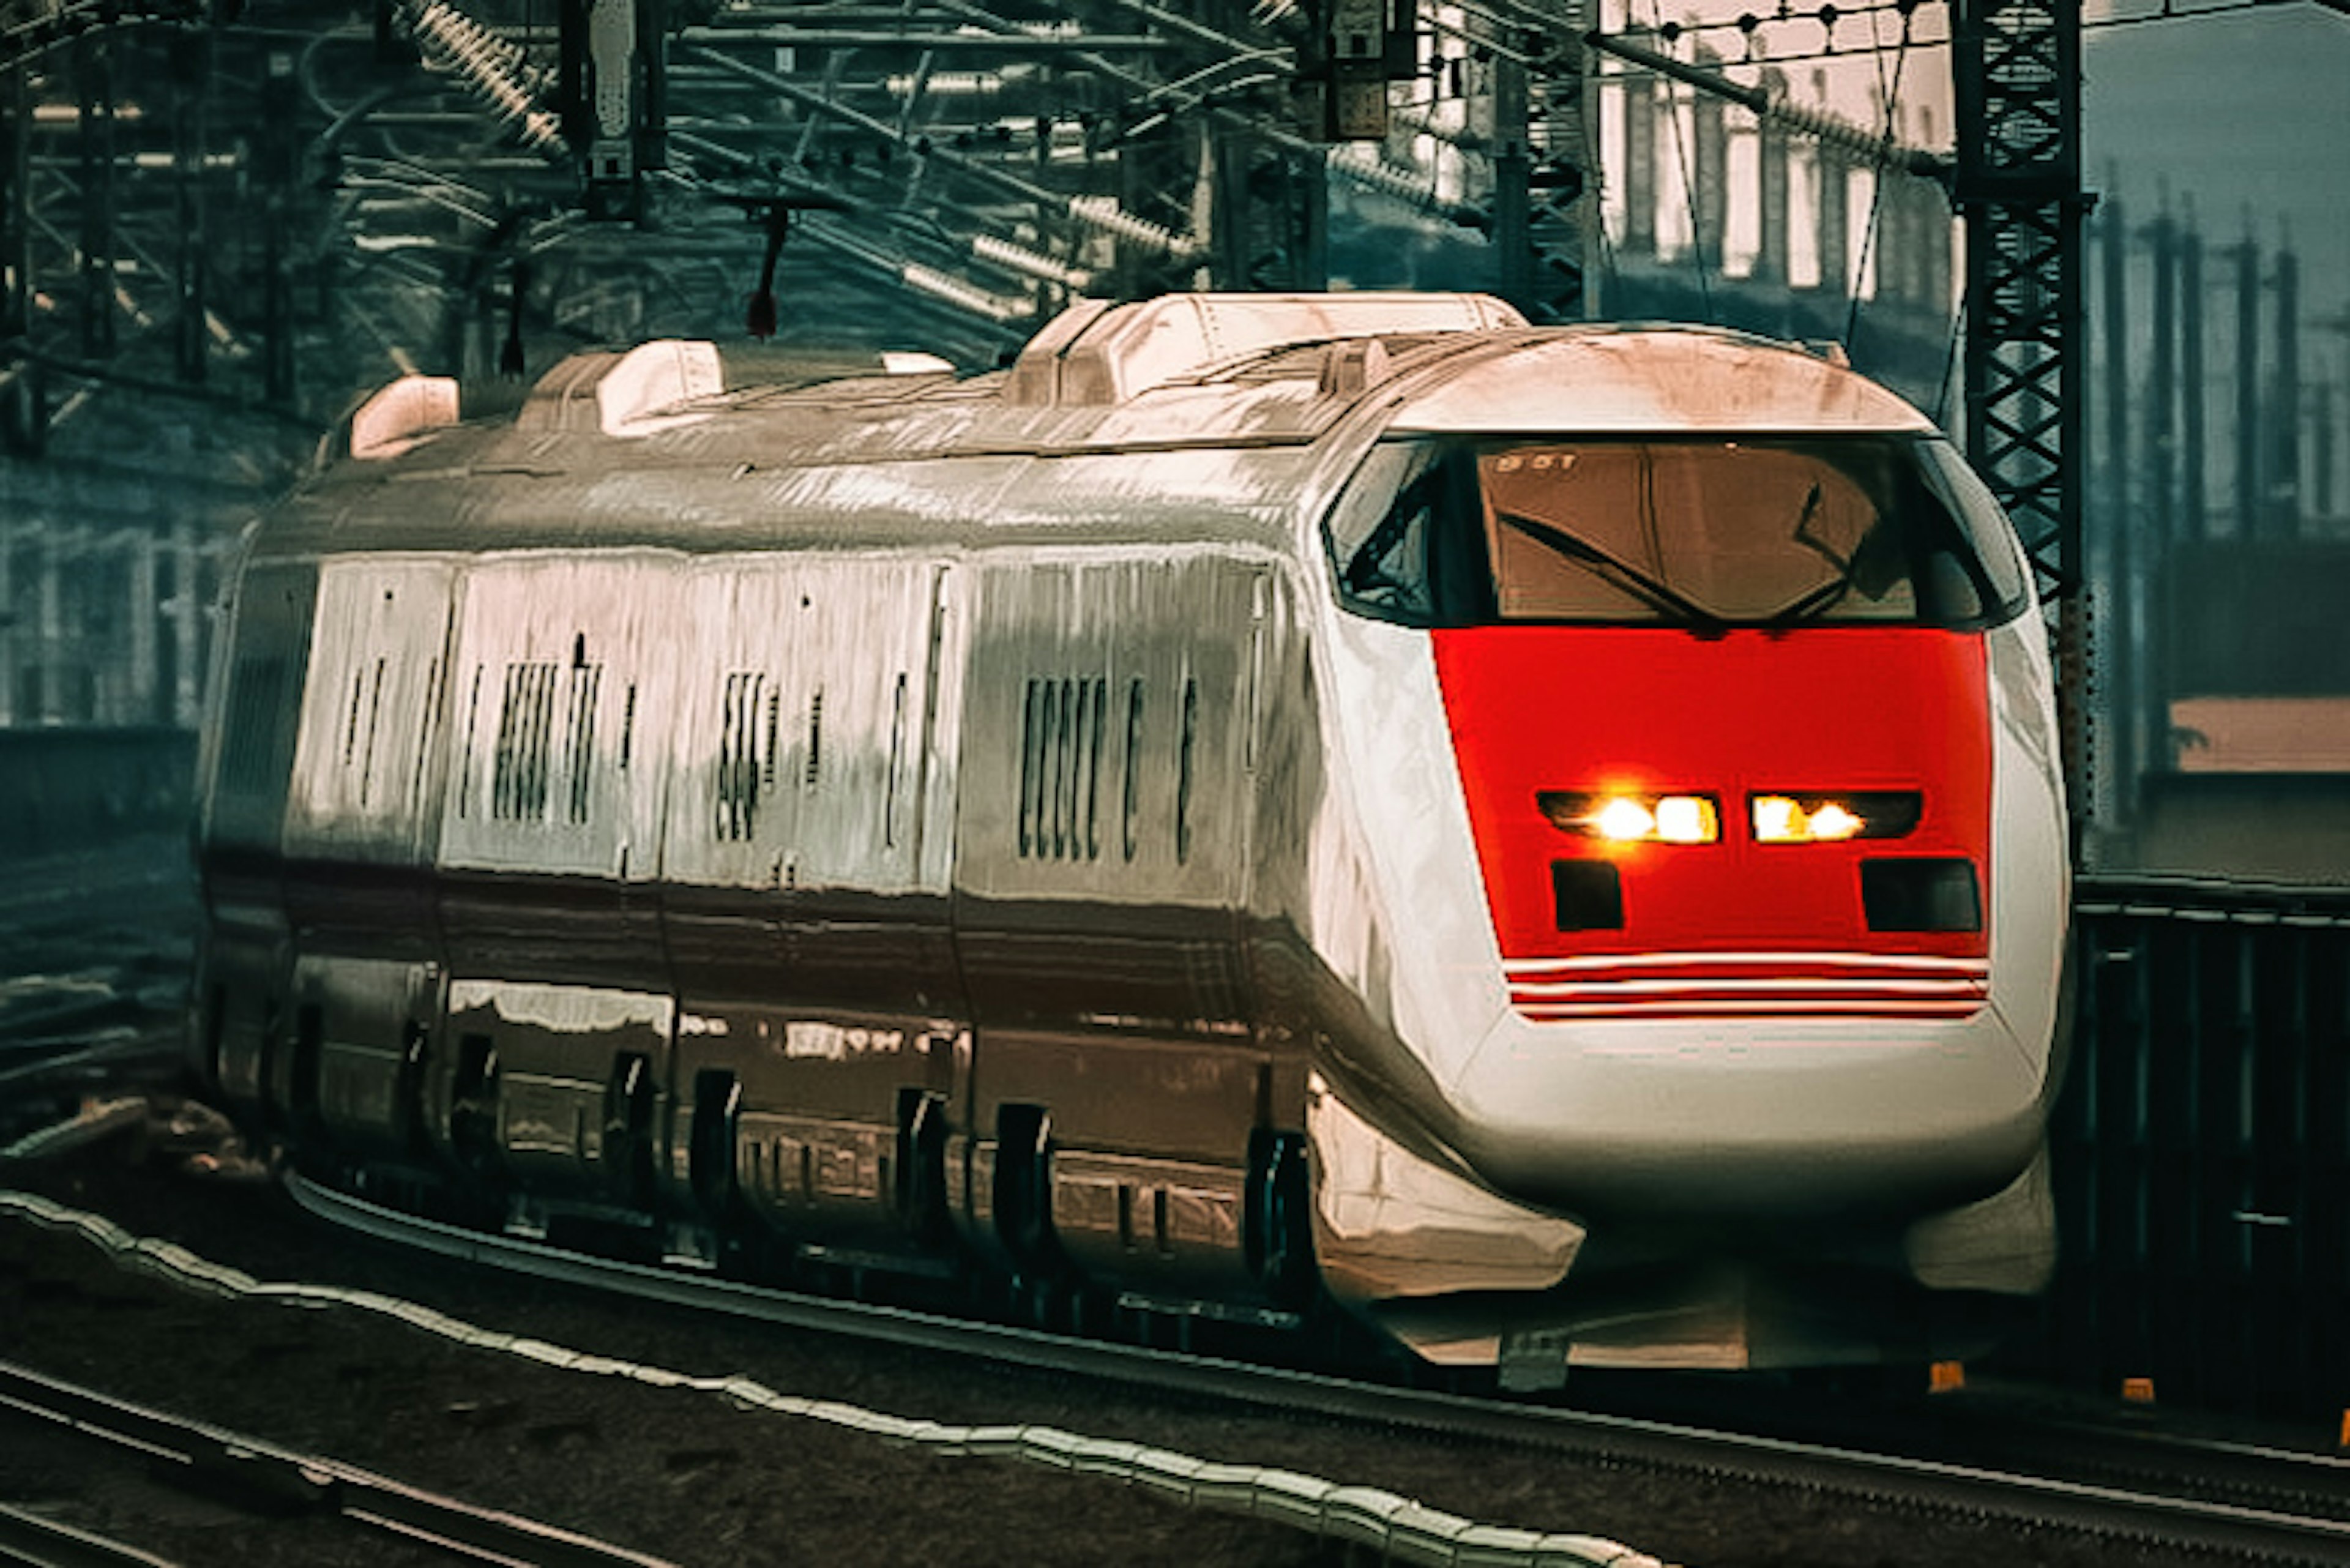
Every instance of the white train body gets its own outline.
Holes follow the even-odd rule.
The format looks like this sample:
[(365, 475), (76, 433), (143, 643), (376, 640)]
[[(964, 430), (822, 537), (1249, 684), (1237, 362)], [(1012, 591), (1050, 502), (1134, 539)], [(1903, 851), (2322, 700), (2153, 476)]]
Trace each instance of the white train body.
[(707, 346), (659, 344), (559, 369), (511, 423), (457, 424), (442, 388), (404, 382), (361, 413), (352, 452), (263, 527), (244, 573), (199, 835), (210, 911), (196, 1053), (229, 1100), (308, 1159), (433, 1172), (526, 1215), (575, 1211), (718, 1238), (734, 1228), (928, 1267), (942, 1260), (1237, 1311), (1330, 1295), (1430, 1358), (1758, 1366), (1930, 1353), (1967, 1334), (1975, 1305), (2038, 1290), (2054, 1257), (2042, 1129), (2055, 1086), (2069, 886), (2048, 658), (2021, 555), (2003, 519), (1922, 417), (1859, 377), (1798, 350), (1707, 330), (1530, 329), (1478, 296), (1184, 296), (1065, 315), (1005, 374), (727, 389)]

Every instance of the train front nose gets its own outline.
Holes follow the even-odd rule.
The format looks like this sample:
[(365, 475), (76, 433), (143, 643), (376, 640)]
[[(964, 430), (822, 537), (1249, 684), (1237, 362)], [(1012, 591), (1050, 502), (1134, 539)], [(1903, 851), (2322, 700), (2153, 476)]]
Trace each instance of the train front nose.
[(2014, 1177), (2037, 1147), (2046, 1059), (1993, 1005), (1991, 914), (1992, 734), (1983, 639), (1934, 628), (1852, 626), (1700, 636), (1670, 628), (1492, 627), (1438, 633), (1438, 665), (1510, 1003), (1451, 1087), (1466, 1155), (1503, 1191), (1573, 1211), (1743, 1215), (1920, 1210), (1978, 1198)]
[(1661, 1218), (1700, 1223), (1913, 1215), (1946, 1210), (1997, 1192), (2027, 1166), (2039, 1146), (2044, 1077), (1994, 1013), (1957, 1024), (1886, 1027), (1853, 1023), (1760, 1024), (1730, 1033), (1667, 1024), (1599, 1028), (1507, 1021), (1485, 1042), (1452, 1088), (1464, 1155), (1488, 1182), (1513, 1197), (1595, 1221)]

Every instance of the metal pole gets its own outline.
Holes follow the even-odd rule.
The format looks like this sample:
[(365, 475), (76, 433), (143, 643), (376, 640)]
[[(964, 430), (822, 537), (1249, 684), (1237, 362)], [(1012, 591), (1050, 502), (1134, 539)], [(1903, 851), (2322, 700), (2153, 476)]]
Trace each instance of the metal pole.
[[(1758, 122), (1759, 212), (1756, 281), (1783, 286), (1788, 276), (1789, 178), (1789, 137), (1784, 128), (1776, 121), (1766, 119)], [(1773, 69), (1765, 69), (1763, 79), (1765, 90), (1783, 94), (1783, 75)]]
[(154, 722), (160, 718), (161, 658), (157, 543), (154, 534), (142, 527), (136, 530), (127, 541), (129, 676), (117, 698), (118, 709), (109, 718), (140, 726)]
[(2191, 222), (2180, 231), (2178, 245), (2180, 343), (2180, 491), (2177, 536), (2190, 541), (2204, 537), (2208, 507), (2207, 428), (2203, 248), (2199, 234), (2192, 226)]
[(0, 728), (11, 727), (16, 721), (19, 689), (19, 628), (23, 626), (17, 602), (18, 591), (15, 569), (18, 531), (13, 507), (0, 507)]
[(1626, 259), (1644, 264), (1653, 261), (1656, 253), (1657, 130), (1657, 95), (1654, 78), (1647, 75), (1618, 76), (1623, 88), (1625, 167), (1622, 177), (1626, 214), (1622, 249)]
[(2175, 500), (2178, 310), (2178, 262), (2175, 222), (2166, 209), (2144, 232), (2151, 248), (2153, 286), (2152, 353), (2145, 400), (2144, 466), (2147, 486), (2147, 549), (2145, 566), (2149, 578), (2158, 576), (2173, 533)]
[(1835, 321), (1842, 322), (1845, 304), (1855, 286), (1852, 262), (1849, 210), (1849, 164), (1839, 150), (1824, 145), (1814, 149), (1817, 234), (1815, 241), (1819, 269), (1818, 286)]
[(172, 522), (170, 545), (172, 566), (172, 681), (170, 695), (171, 722), (183, 728), (193, 728), (200, 721), (204, 697), (212, 606), (208, 586), (203, 583), (203, 558), (197, 545), (193, 521), (183, 514)]
[(2330, 524), (2334, 518), (2335, 445), (2335, 422), (2333, 409), (2334, 382), (2321, 379), (2312, 387), (2312, 420), (2314, 439), (2311, 467), (2314, 489), (2310, 512), (2313, 517)]
[(67, 542), (67, 531), (53, 519), (40, 519), (34, 528), (38, 552), (38, 576), (36, 588), (36, 663), (31, 689), (27, 693), (30, 719), (36, 722), (55, 722), (64, 717), (61, 710), (65, 647), (62, 556)]
[(36, 454), (41, 450), (47, 419), (38, 365), (29, 359), (32, 297), (30, 242), (32, 212), (30, 149), (32, 124), (29, 66), (20, 61), (9, 76), (6, 115), (0, 117), (0, 433), (19, 452)]
[(1528, 99), (1526, 69), (1520, 61), (1501, 56), (1492, 64), (1492, 109), (1494, 137), (1492, 245), (1495, 265), (1496, 292), (1522, 310), (1532, 313), (1534, 253), (1530, 230), (1532, 161), (1526, 141)]
[(2144, 395), (2143, 443), (2146, 505), (2133, 521), (2137, 552), (2137, 633), (2134, 649), (2140, 699), (2141, 782), (2170, 769), (2167, 642), (2169, 551), (2174, 535), (2177, 289), (2175, 225), (2167, 209), (2145, 230), (2152, 260), (2152, 358)]
[[(2079, 465), (2087, 381), (2080, 360), (2082, 299), (2081, 226), (2087, 204), (2080, 182), (2080, 0), (1954, 0), (1951, 23), (1958, 161), (1952, 192), (1967, 226), (1965, 400), (1970, 455), (2015, 521), (2043, 577), (2068, 587), (2080, 582), (2083, 490)], [(2075, 593), (2059, 605), (2056, 631), (2061, 706), (2077, 846), (2092, 836), (2085, 816), (2095, 758), (2087, 711), (2086, 624)]]
[(273, 403), (290, 404), (296, 396), (296, 349), (287, 239), (296, 179), (295, 123), (298, 105), (294, 57), (290, 51), (270, 51), (265, 62), (261, 98), (265, 121), (258, 138), (259, 171), (265, 220), (262, 336), (265, 396)]
[(2268, 481), (2273, 537), (2297, 538), (2302, 522), (2300, 490), (2300, 410), (2298, 263), (2296, 252), (2280, 247), (2275, 263), (2275, 339), (2277, 361), (2272, 403), (2266, 425), (2273, 445)]
[(1295, 209), (1294, 218), (1296, 252), (1296, 286), (1308, 292), (1328, 288), (1329, 272), (1328, 171), (1326, 154), (1319, 150), (1305, 150), (1286, 154)]
[(180, 241), (175, 264), (175, 357), (177, 372), (183, 380), (200, 385), (206, 379), (208, 325), (205, 286), (208, 266), (203, 167), (211, 70), (211, 35), (207, 30), (177, 35), (171, 40), (177, 231)]
[[(1714, 94), (1700, 90), (1692, 99), (1692, 180), (1693, 238), (1700, 267), (1720, 274), (1724, 261), (1728, 203), (1727, 176), (1728, 141), (1725, 102)], [(1701, 67), (1718, 63), (1700, 45), (1697, 60)]]
[[(1529, 265), (1533, 275), (1529, 286), (1535, 320), (1575, 322), (1595, 314), (1597, 292), (1590, 265), (1592, 216), (1598, 202), (1594, 138), (1587, 132), (1595, 91), (1586, 52), (1577, 41), (1556, 48), (1529, 82), (1525, 136), (1530, 163)], [(1564, 15), (1578, 27), (1586, 9), (1580, 0), (1565, 0)]]
[(85, 358), (95, 360), (112, 353), (116, 341), (113, 262), (114, 188), (114, 120), (108, 41), (100, 35), (86, 35), (76, 41), (80, 200), (80, 350)]
[(2091, 804), (2108, 822), (2114, 820), (2114, 775), (2135, 780), (2141, 771), (2137, 695), (2142, 687), (2137, 552), (2131, 542), (2135, 523), (2135, 458), (2131, 435), (2132, 392), (2129, 369), (2127, 289), (2129, 231), (2125, 206), (2118, 195), (2107, 194), (2099, 225), (2106, 431), (2096, 516), (2097, 540), (2089, 578), (2093, 604), (2104, 610), (2104, 647), (2121, 652), (2105, 670), (2105, 712), (2110, 715), (2114, 732), (2108, 748), (2116, 764), (2101, 783), (2105, 798)]
[(2235, 249), (2237, 308), (2234, 505), (2236, 535), (2246, 540), (2256, 537), (2263, 531), (2260, 402), (2260, 256), (2256, 243), (2250, 234)]

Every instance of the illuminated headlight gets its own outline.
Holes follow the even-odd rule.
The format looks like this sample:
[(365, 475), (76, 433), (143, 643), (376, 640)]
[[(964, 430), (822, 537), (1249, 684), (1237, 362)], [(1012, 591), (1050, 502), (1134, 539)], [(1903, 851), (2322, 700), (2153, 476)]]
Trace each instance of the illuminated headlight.
[(1756, 841), (1765, 844), (1796, 844), (1903, 836), (1916, 828), (1923, 805), (1918, 792), (1858, 792), (1827, 794), (1762, 794), (1750, 797), (1752, 826)]
[(1537, 794), (1537, 806), (1558, 829), (1617, 843), (1659, 842), (1679, 844), (1711, 843), (1720, 837), (1719, 811), (1713, 797), (1697, 794), (1653, 794), (1544, 791)]

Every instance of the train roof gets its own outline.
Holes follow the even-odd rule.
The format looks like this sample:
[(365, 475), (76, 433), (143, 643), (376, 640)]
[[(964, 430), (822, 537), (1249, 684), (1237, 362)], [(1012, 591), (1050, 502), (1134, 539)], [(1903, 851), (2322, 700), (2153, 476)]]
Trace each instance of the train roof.
[(1575, 327), (1505, 336), (1495, 351), (1477, 357), (1474, 372), (1421, 379), (1388, 418), (1388, 427), (1399, 432), (1630, 434), (1669, 431), (1793, 434), (1862, 431), (1930, 431), (1933, 423), (1905, 400), (1833, 358), (1787, 344), (1716, 329), (1626, 325)]
[(1085, 300), (1046, 325), (1007, 370), (958, 380), (945, 362), (926, 355), (889, 356), (894, 373), (801, 384), (728, 385), (728, 368), (712, 344), (669, 340), (571, 357), (540, 380), (510, 423), (460, 425), (456, 384), (442, 379), (410, 377), (370, 398), (350, 424), (348, 455), (372, 460), (430, 452), (409, 467), (597, 465), (596, 448), (634, 467), (736, 461), (782, 467), (988, 454), (1041, 455), (1144, 449), (1312, 444), (1358, 411), (1377, 430), (1436, 433), (1927, 431), (1932, 424), (1902, 400), (1832, 359), (1791, 345), (1711, 327), (1623, 325), (1532, 328), (1503, 302), (1480, 295), (1361, 293), (1326, 295), (1172, 295), (1121, 306)]

